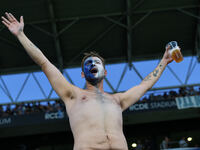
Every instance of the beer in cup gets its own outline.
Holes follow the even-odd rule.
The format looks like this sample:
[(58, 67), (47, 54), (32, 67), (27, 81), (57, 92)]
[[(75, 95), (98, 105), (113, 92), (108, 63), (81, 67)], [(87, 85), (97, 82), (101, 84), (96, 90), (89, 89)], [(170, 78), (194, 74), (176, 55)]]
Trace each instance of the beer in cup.
[(173, 60), (174, 60), (178, 63), (182, 61), (183, 59), (183, 57), (179, 47), (176, 41), (172, 41), (170, 42), (166, 45), (166, 49), (169, 45), (170, 47), (170, 48), (169, 52)]

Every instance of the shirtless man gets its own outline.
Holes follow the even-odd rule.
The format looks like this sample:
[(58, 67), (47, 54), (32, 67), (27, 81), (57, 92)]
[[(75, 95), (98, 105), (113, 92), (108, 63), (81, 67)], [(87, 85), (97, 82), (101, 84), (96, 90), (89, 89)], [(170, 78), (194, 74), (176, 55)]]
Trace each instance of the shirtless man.
[(81, 89), (69, 83), (60, 72), (43, 54), (40, 49), (35, 46), (26, 36), (23, 31), (24, 25), (23, 17), (21, 15), (19, 23), (11, 13), (5, 13), (6, 17), (2, 17), (2, 23), (9, 29), (12, 34), (16, 36), (19, 41), (23, 46), (32, 59), (40, 66), (42, 70), (46, 75), (56, 93), (61, 97), (66, 106), (66, 110), (69, 117), (70, 125), (73, 133), (74, 139), (74, 150), (128, 150), (127, 143), (123, 133), (122, 126), (122, 112), (130, 106), (137, 102), (144, 94), (148, 90), (155, 84), (158, 79), (168, 63), (172, 61), (167, 48), (161, 61), (154, 71), (149, 74), (140, 84), (134, 87), (123, 93), (111, 94), (104, 92), (103, 87), (103, 80), (107, 73), (105, 69), (104, 61), (102, 57), (95, 53), (90, 53), (85, 56), (82, 62), (82, 71), (81, 76), (85, 78), (86, 80), (87, 89)]

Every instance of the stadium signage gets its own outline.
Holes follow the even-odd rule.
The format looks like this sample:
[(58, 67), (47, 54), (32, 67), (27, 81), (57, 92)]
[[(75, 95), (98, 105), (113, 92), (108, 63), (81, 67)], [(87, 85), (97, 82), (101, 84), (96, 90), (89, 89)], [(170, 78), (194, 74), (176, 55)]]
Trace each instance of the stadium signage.
[(166, 100), (162, 101), (153, 101), (143, 102), (137, 103), (129, 107), (129, 111), (133, 112), (136, 111), (134, 112), (141, 111), (157, 110), (167, 109), (176, 108), (177, 110), (177, 105), (175, 100)]
[(0, 119), (0, 125), (11, 124), (11, 118), (9, 117), (10, 118), (6, 118)]
[(177, 104), (178, 109), (181, 109), (191, 108), (195, 107), (193, 108), (200, 107), (200, 96), (187, 96), (185, 97), (178, 97), (175, 99)]
[(137, 110), (135, 111), (140, 110), (148, 110), (149, 108), (149, 107), (148, 103), (144, 103), (138, 104), (137, 103), (133, 105), (128, 109), (131, 111)]
[(45, 120), (54, 119), (63, 119), (64, 117), (64, 112), (53, 112), (51, 113), (45, 113)]
[(161, 101), (163, 102), (154, 102), (150, 103), (150, 109), (159, 109), (166, 108), (170, 108), (175, 106), (176, 107), (177, 106), (175, 101), (165, 101), (167, 102)]

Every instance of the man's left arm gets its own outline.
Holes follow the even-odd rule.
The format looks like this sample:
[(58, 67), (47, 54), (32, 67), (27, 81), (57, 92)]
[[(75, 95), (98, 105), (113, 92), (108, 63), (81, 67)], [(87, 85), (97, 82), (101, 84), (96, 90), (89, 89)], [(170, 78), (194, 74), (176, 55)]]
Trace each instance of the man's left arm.
[(169, 48), (167, 48), (162, 59), (158, 65), (154, 70), (153, 72), (152, 72), (146, 77), (144, 79), (140, 84), (134, 87), (133, 87), (127, 91), (123, 93), (119, 93), (119, 97), (121, 106), (123, 110), (127, 109), (130, 106), (137, 102), (148, 90), (152, 88), (153, 85), (157, 82), (165, 68), (171, 61), (172, 63), (172, 59), (168, 51), (169, 51)]

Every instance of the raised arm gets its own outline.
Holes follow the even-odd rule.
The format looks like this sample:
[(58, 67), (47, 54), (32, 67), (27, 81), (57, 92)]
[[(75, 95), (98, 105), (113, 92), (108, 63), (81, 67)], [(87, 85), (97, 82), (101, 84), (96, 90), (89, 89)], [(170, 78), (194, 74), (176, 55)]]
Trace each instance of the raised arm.
[(160, 77), (161, 75), (168, 63), (172, 62), (172, 59), (168, 51), (169, 51), (169, 47), (168, 47), (165, 52), (163, 57), (159, 64), (154, 70), (154, 71), (149, 74), (140, 84), (134, 87), (123, 93), (119, 93), (120, 102), (123, 110), (127, 109), (130, 106), (135, 103), (151, 88), (157, 81)]
[(68, 82), (67, 81), (59, 70), (51, 63), (49, 61), (44, 55), (39, 48), (36, 47), (26, 36), (23, 31), (24, 25), (23, 16), (20, 17), (20, 22), (18, 22), (16, 18), (10, 13), (5, 13), (6, 17), (3, 17), (2, 15), (2, 22), (9, 30), (13, 35), (15, 35), (20, 42), (23, 46), (28, 54), (33, 60), (36, 64), (38, 64), (46, 75), (50, 82), (53, 88), (60, 97), (64, 100), (71, 99), (75, 97), (76, 95), (75, 90), (74, 90), (76, 87), (72, 85)]

